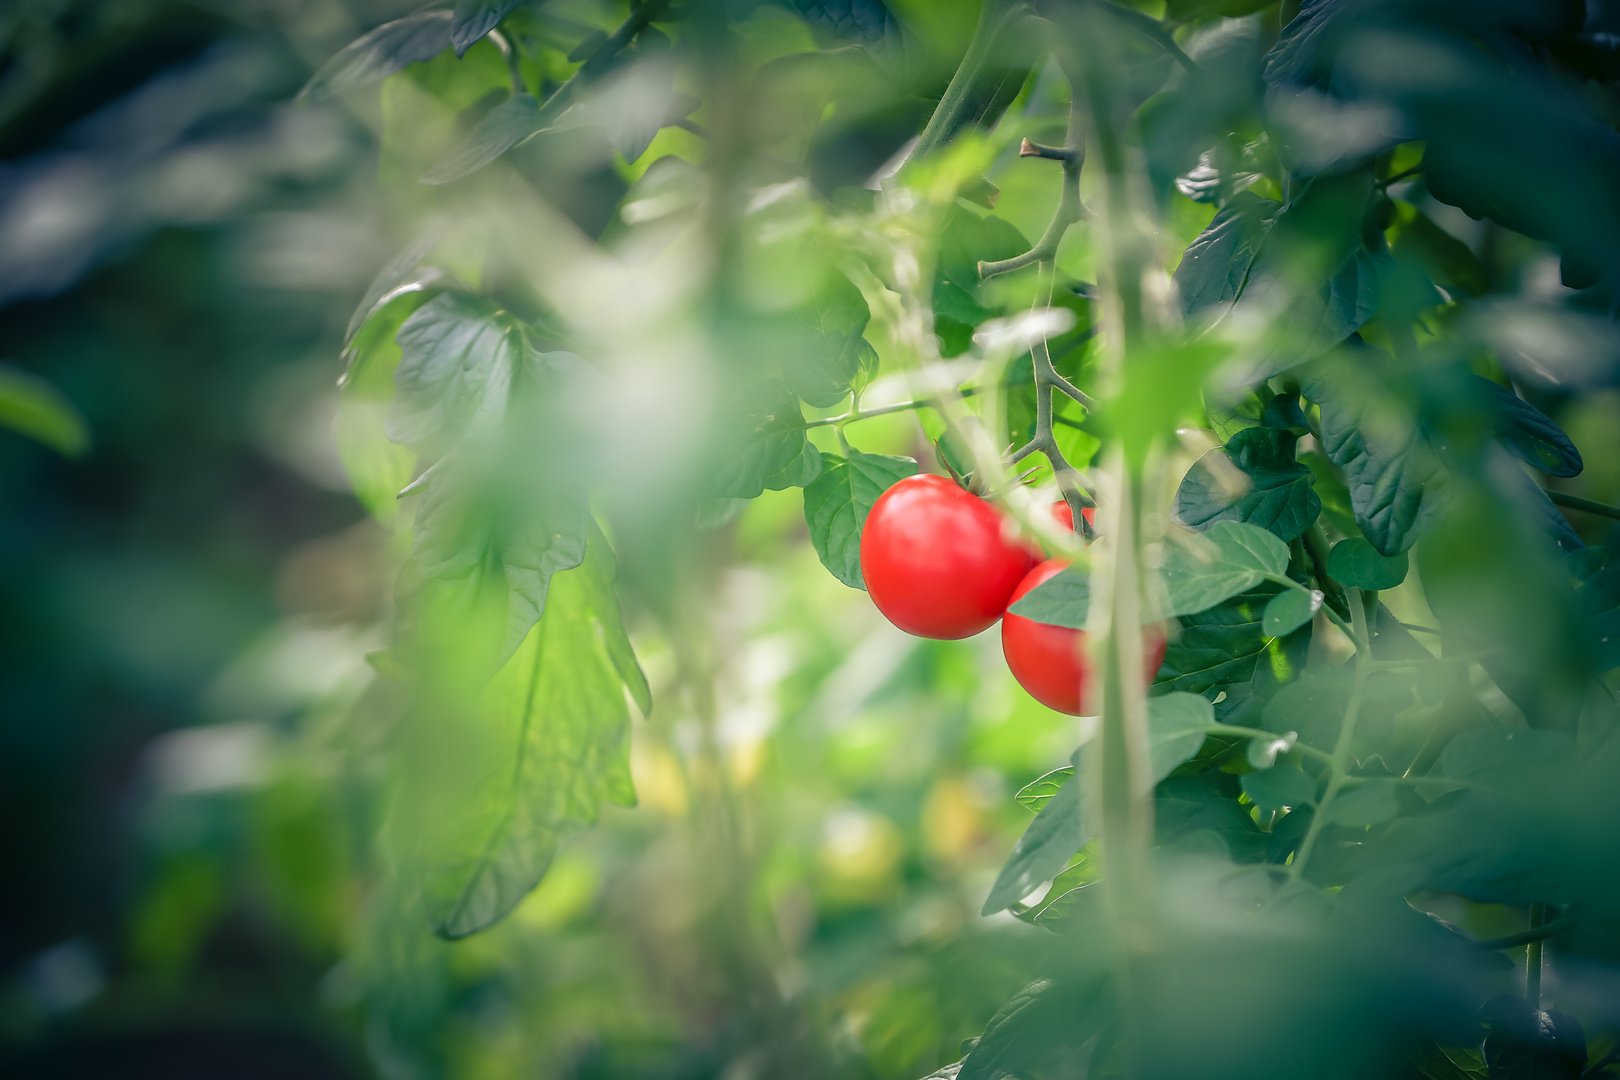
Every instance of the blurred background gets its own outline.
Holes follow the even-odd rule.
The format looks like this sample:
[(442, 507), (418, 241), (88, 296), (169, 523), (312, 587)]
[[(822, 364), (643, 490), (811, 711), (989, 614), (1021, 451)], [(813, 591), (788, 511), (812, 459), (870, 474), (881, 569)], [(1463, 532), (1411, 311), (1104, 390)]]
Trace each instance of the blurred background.
[[(712, 535), (723, 662), (717, 756), (737, 798), (721, 811), (699, 805), (686, 780), (699, 749), (681, 722), (638, 723), (632, 760), (641, 803), (568, 844), (542, 886), (497, 929), (451, 945), (373, 905), (377, 735), (347, 722), (367, 687), (398, 552), (349, 491), (332, 435), (344, 327), (373, 274), (409, 238), (395, 234), (377, 135), (384, 119), (348, 104), (293, 102), (311, 72), (343, 44), (412, 5), (355, 0), (9, 0), (0, 11), (0, 358), (10, 379), (42, 378), (82, 416), (89, 443), (76, 455), (0, 428), (0, 1075), (23, 1077), (633, 1077), (851, 1075), (912, 1080), (946, 1062), (1027, 977), (1045, 932), (977, 909), (1028, 815), (1009, 796), (1073, 749), (1071, 723), (1020, 693), (1003, 667), (995, 634), (955, 644), (908, 640), (821, 568), (806, 538), (798, 489), (768, 493)], [(894, 4), (925, 49), (914, 93), (867, 113), (814, 160), (818, 187), (858, 184), (919, 128), (971, 31), (977, 4)], [(1620, 391), (1604, 387), (1576, 398), (1530, 389), (1585, 453), (1586, 472), (1561, 486), (1590, 499), (1620, 502)], [(1489, 262), (1501, 291), (1562, 297), (1556, 255), (1422, 195), (1408, 195)], [(588, 235), (600, 235), (638, 172), (606, 157), (586, 167), (525, 175)], [(657, 694), (674, 676), (668, 647), (634, 609), (630, 627)], [(927, 453), (908, 417), (863, 432), (868, 451)], [(1033, 237), (1050, 207), (1032, 198), (1017, 223)], [(1613, 521), (1578, 519), (1588, 543), (1609, 540)], [(755, 13), (765, 35), (785, 15)]]

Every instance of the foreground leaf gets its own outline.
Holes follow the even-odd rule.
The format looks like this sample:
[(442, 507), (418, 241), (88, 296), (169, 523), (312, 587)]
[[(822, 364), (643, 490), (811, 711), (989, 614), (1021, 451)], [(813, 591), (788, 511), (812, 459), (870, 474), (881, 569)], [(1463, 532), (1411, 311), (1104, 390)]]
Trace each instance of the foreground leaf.
[(25, 435), (69, 457), (81, 456), (90, 446), (89, 428), (77, 410), (55, 387), (45, 380), (10, 365), (0, 364), (0, 425)]
[(866, 454), (851, 449), (846, 459), (824, 454), (825, 469), (804, 491), (804, 512), (813, 545), (824, 566), (843, 583), (855, 588), (865, 589), (860, 566), (860, 539), (865, 520), (876, 500), (896, 482), (917, 472), (917, 464), (912, 458)]
[(991, 1018), (984, 1031), (963, 1062), (956, 1080), (996, 1080), (1009, 1075), (1027, 1075), (1031, 1066), (1057, 1048), (1081, 1046), (1109, 1021), (1112, 1011), (1105, 999), (1105, 985), (1099, 978), (1077, 979), (1070, 977), (1060, 982), (1043, 978), (1024, 987)]
[(1241, 777), (1241, 785), (1246, 795), (1263, 810), (1271, 810), (1312, 805), (1316, 796), (1316, 783), (1299, 768), (1292, 766), (1279, 766), (1246, 774)]
[(750, 499), (758, 496), (768, 487), (774, 490), (812, 482), (821, 471), (821, 457), (816, 448), (808, 443), (804, 418), (796, 401), (787, 394), (768, 395), (767, 413), (759, 417), (720, 464), (710, 479), (711, 494), (717, 497)]
[(428, 60), (447, 49), (451, 42), (451, 27), (455, 17), (451, 11), (430, 10), (417, 12), (376, 28), (339, 51), (313, 76), (302, 92), (304, 96), (323, 98), (379, 82), (412, 63)]
[(1276, 592), (1278, 586), (1264, 585), (1232, 597), (1210, 609), (1182, 617), (1180, 634), (1168, 644), (1162, 666), (1153, 684), (1156, 690), (1209, 694), (1222, 687), (1252, 679), (1260, 656), (1266, 651), (1268, 639), (1261, 630), (1262, 610)]
[(340, 386), (336, 434), (340, 459), (357, 498), (375, 518), (392, 523), (399, 509), (398, 493), (412, 480), (417, 458), (414, 451), (387, 438), (386, 420), (394, 395), (394, 376), (402, 353), (395, 337), (402, 323), (422, 305), (426, 298), (421, 293), (406, 293), (386, 303), (361, 325), (347, 348), (348, 366)]
[(1090, 830), (1083, 824), (1082, 805), (1078, 783), (1070, 776), (1046, 802), (1017, 843), (993, 885), (981, 912), (987, 915), (1006, 909), (1058, 874), (1067, 864), (1072, 856), (1091, 839)]
[(1271, 530), (1282, 540), (1293, 540), (1314, 522), (1321, 509), (1320, 500), (1312, 489), (1314, 477), (1310, 469), (1294, 460), (1295, 437), (1288, 432), (1262, 427), (1240, 429), (1225, 446), (1209, 451), (1190, 469), (1177, 491), (1174, 504), (1175, 521), (1190, 528), (1201, 529), (1222, 521), (1242, 521)]
[(469, 47), (492, 31), (504, 16), (517, 7), (523, 0), (459, 0), (455, 8), (449, 39), (458, 57), (464, 55)]
[(1174, 692), (1149, 698), (1147, 719), (1152, 783), (1156, 783), (1198, 752), (1207, 737), (1206, 727), (1214, 722), (1213, 706), (1206, 698), (1194, 693)]
[(1163, 574), (1170, 605), (1169, 615), (1185, 615), (1202, 611), (1285, 573), (1289, 558), (1288, 547), (1272, 533), (1256, 526), (1237, 522), (1218, 522), (1201, 535), (1189, 538), (1186, 542), (1169, 544)]
[(1369, 591), (1378, 591), (1395, 588), (1405, 580), (1409, 570), (1409, 557), (1404, 551), (1392, 557), (1382, 556), (1365, 538), (1353, 537), (1334, 544), (1327, 561), (1327, 573), (1335, 580), (1342, 584)]
[(544, 617), (479, 697), (480, 735), (493, 755), (477, 768), (449, 772), (466, 786), (444, 790), (442, 776), (432, 782), (422, 818), (424, 861), (423, 896), (436, 933), (449, 938), (460, 938), (490, 926), (510, 911), (541, 879), (563, 840), (596, 820), (602, 804), (634, 805), (635, 797), (628, 762), (630, 717), (625, 695), (626, 688), (644, 713), (650, 709), (650, 695), (624, 630), (613, 591), (614, 561), (604, 539), (593, 530), (585, 561), (575, 569), (557, 575)]
[(1008, 608), (1011, 613), (1042, 623), (1074, 629), (1084, 629), (1089, 615), (1089, 575), (1083, 568), (1070, 566), (1038, 586)]
[(1288, 634), (1310, 620), (1321, 606), (1324, 594), (1318, 590), (1305, 590), (1289, 588), (1280, 593), (1269, 602), (1263, 612), (1262, 631), (1267, 637), (1278, 637)]
[(1186, 250), (1174, 274), (1184, 313), (1190, 314), (1223, 305), (1229, 306), (1242, 295), (1252, 267), (1268, 234), (1276, 222), (1282, 204), (1273, 200), (1261, 198), (1250, 192), (1240, 192), (1233, 196), (1205, 230)]

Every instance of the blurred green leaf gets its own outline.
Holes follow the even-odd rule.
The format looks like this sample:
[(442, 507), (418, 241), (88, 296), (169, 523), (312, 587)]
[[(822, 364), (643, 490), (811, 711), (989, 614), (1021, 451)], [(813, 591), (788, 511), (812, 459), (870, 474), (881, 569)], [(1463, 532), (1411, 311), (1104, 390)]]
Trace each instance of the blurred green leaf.
[(804, 492), (804, 513), (812, 542), (824, 566), (843, 583), (852, 587), (864, 589), (860, 563), (860, 541), (865, 519), (875, 501), (894, 483), (917, 472), (917, 463), (911, 458), (867, 454), (851, 449), (846, 458), (823, 454), (826, 467)]
[(1559, 477), (1574, 477), (1582, 471), (1583, 463), (1579, 451), (1560, 427), (1532, 405), (1497, 383), (1478, 376), (1470, 376), (1469, 385), (1482, 399), (1485, 413), (1503, 444), (1527, 464)]
[(1325, 820), (1331, 823), (1353, 827), (1377, 824), (1396, 816), (1399, 810), (1396, 785), (1388, 780), (1370, 779), (1352, 784), (1341, 789), (1331, 802), (1324, 805), (1320, 810)]
[(1567, 555), (1568, 565), (1575, 579), (1582, 620), (1582, 630), (1593, 651), (1598, 670), (1607, 671), (1620, 665), (1620, 563), (1608, 548), (1584, 548)]
[(408, 288), (415, 290), (431, 288), (440, 276), (438, 271), (431, 269), (418, 273), (419, 265), (439, 239), (438, 229), (429, 229), (421, 234), (383, 267), (373, 279), (351, 317), (344, 336), (344, 347), (348, 347), (363, 324), (374, 315), (381, 306), (390, 302)]
[(1414, 1064), (1421, 1073), (1430, 1080), (1489, 1080), (1483, 1055), (1478, 1047), (1444, 1047), (1426, 1044), (1414, 1056)]
[(507, 914), (541, 879), (562, 841), (596, 819), (602, 804), (634, 805), (635, 795), (629, 772), (630, 719), (625, 688), (645, 714), (652, 707), (649, 691), (624, 630), (613, 590), (614, 560), (605, 540), (593, 527), (582, 564), (555, 576), (545, 613), (519, 649), (482, 691), (477, 708), (486, 716), (506, 767), (453, 775), (472, 784), (468, 789), (428, 787), (429, 796), (412, 808), (424, 830), (424, 900), (435, 931), (447, 938), (461, 938), (490, 926)]
[(1204, 528), (1221, 521), (1242, 521), (1269, 529), (1284, 541), (1294, 539), (1314, 522), (1320, 511), (1320, 500), (1312, 488), (1313, 473), (1294, 459), (1295, 437), (1286, 431), (1257, 427), (1238, 431), (1225, 446), (1207, 452), (1187, 473), (1175, 495), (1174, 512), (1177, 522), (1191, 528)]
[(504, 16), (517, 7), (524, 0), (458, 0), (454, 10), (454, 16), (449, 36), (458, 57), (463, 55), (470, 46), (493, 30)]
[(793, 357), (784, 374), (789, 387), (809, 404), (818, 407), (830, 407), (848, 394), (852, 382), (867, 367), (875, 368), (877, 355), (862, 335), (870, 318), (869, 308), (859, 289), (843, 275), (834, 273), (808, 304), (794, 312), (793, 320), (801, 331), (802, 351)]
[(1378, 591), (1395, 588), (1405, 580), (1409, 569), (1409, 558), (1405, 551), (1390, 557), (1383, 556), (1366, 540), (1360, 537), (1352, 537), (1333, 545), (1327, 561), (1327, 572), (1335, 580), (1345, 585), (1368, 591)]
[(393, 522), (399, 507), (398, 493), (410, 482), (416, 466), (415, 452), (387, 438), (386, 421), (394, 395), (394, 376), (402, 353), (395, 336), (403, 323), (428, 300), (427, 294), (413, 291), (391, 299), (362, 323), (347, 348), (348, 366), (340, 387), (336, 435), (340, 457), (356, 496), (369, 512), (382, 522)]
[(424, 304), (405, 321), (396, 336), (402, 353), (394, 377), (396, 392), (387, 423), (388, 437), (399, 444), (421, 444), (437, 438), (460, 436), (476, 418), (486, 428), (502, 419), (514, 372), (522, 362), (523, 343), (515, 322), (488, 299), (464, 293), (443, 293)]
[(1309, 621), (1320, 607), (1323, 599), (1323, 592), (1316, 590), (1301, 590), (1289, 588), (1280, 593), (1269, 602), (1263, 612), (1262, 631), (1267, 637), (1279, 637), (1289, 633)]
[(1008, 608), (1011, 613), (1046, 624), (1084, 630), (1089, 614), (1089, 578), (1086, 572), (1078, 567), (1070, 566), (1038, 586)]
[(1490, 286), (1490, 275), (1487, 268), (1466, 244), (1441, 228), (1430, 217), (1407, 202), (1394, 200), (1395, 212), (1390, 241), (1391, 251), (1398, 259), (1412, 257), (1444, 288), (1476, 297), (1482, 296)]
[(1348, 536), (1359, 535), (1349, 491), (1340, 477), (1336, 468), (1326, 457), (1315, 451), (1309, 451), (1298, 455), (1298, 460), (1310, 468), (1315, 478), (1314, 486), (1322, 505), (1322, 513), (1333, 526)]
[(66, 456), (77, 457), (88, 451), (91, 440), (89, 430), (82, 417), (70, 402), (46, 380), (10, 365), (0, 363), (0, 427), (6, 427), (32, 438)]
[(1204, 533), (1181, 542), (1168, 544), (1163, 576), (1169, 599), (1171, 615), (1186, 615), (1202, 611), (1260, 584), (1269, 577), (1285, 574), (1289, 558), (1288, 546), (1265, 529), (1239, 522), (1221, 521), (1212, 526)]
[(1003, 1076), (1025, 1074), (1032, 1065), (1059, 1047), (1080, 1047), (1110, 1020), (1113, 1010), (1106, 996), (1106, 986), (1100, 979), (1068, 974), (1062, 980), (1040, 979), (1023, 988), (992, 1017), (979, 1040), (964, 1060), (956, 1080), (998, 1080)]
[(586, 120), (581, 112), (553, 119), (542, 116), (540, 101), (533, 96), (525, 93), (514, 95), (499, 104), (483, 117), (465, 139), (448, 155), (433, 166), (422, 178), (425, 184), (444, 184), (470, 174), (493, 162), (508, 150), (547, 130), (582, 125)]
[(430, 59), (449, 48), (454, 14), (446, 10), (424, 10), (379, 26), (339, 51), (313, 76), (302, 92), (303, 96), (317, 98), (331, 97), (361, 87), (379, 82), (413, 63)]
[(1296, 766), (1277, 766), (1267, 769), (1245, 774), (1240, 778), (1242, 789), (1255, 804), (1264, 810), (1275, 810), (1315, 804), (1317, 783)]
[(1184, 692), (1173, 692), (1149, 698), (1147, 724), (1152, 782), (1156, 784), (1182, 763), (1197, 753), (1207, 737), (1205, 728), (1214, 722), (1213, 707), (1207, 699), (1197, 694)]

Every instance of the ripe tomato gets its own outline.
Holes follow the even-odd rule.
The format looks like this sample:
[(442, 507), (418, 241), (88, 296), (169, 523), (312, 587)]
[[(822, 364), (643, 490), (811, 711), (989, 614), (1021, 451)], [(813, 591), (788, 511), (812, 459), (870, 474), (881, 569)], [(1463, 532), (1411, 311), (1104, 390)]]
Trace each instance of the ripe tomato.
[(899, 628), (918, 636), (942, 639), (962, 639), (990, 627), (1004, 612), (1012, 591), (1039, 558), (990, 504), (941, 476), (921, 474), (903, 479), (878, 498), (867, 517), (861, 536), (861, 570), (869, 594), (880, 611)]
[[(1078, 716), (1088, 693), (1089, 670), (1083, 654), (1085, 632), (1038, 622), (1008, 611), (1002, 622), (1002, 640), (1004, 655), (1010, 669), (1019, 684), (1036, 699), (1052, 709)], [(1054, 558), (1037, 565), (1019, 584), (1007, 603), (1015, 603), (1034, 588), (1058, 574), (1069, 565), (1067, 560)], [(1144, 682), (1151, 681), (1162, 663), (1167, 642), (1160, 631), (1150, 628), (1144, 631), (1147, 657)]]

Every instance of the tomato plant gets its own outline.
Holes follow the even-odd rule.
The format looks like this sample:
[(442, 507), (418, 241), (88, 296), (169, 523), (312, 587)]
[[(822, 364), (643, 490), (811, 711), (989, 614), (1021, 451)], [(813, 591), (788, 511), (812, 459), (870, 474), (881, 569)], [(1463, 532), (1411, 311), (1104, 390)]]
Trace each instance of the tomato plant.
[[(307, 783), (349, 809), (348, 876), (330, 890), (335, 958), (321, 992), (360, 1015), (365, 1045), (389, 1075), (442, 1075), (469, 1045), (542, 1046), (512, 1072), (1034, 1080), (1061, 1077), (1601, 1077), (1620, 1064), (1620, 922), (1613, 854), (1620, 842), (1620, 609), (1613, 398), (1620, 375), (1620, 25), (1607, 4), (1516, 0), (986, 0), (976, 3), (461, 0), (397, 14), (330, 55), (299, 99), (375, 136), (374, 191), (363, 201), (395, 246), (342, 331), (335, 450), (377, 537), (365, 559), (392, 587), (352, 635), (362, 689), (308, 708)], [(7, 375), (0, 419), (71, 453), (90, 443), (50, 383)], [(616, 949), (651, 956), (636, 987), (591, 982), (623, 1014), (575, 1036), (570, 979)], [(144, 941), (159, 941), (222, 888), (219, 872), (191, 892), (154, 890)], [(523, 954), (520, 933), (573, 926), (578, 953)], [(684, 1023), (701, 1034), (651, 1066), (633, 1048)], [(612, 903), (596, 904), (590, 873), (633, 863)], [(644, 1005), (659, 987), (680, 1023)]]

